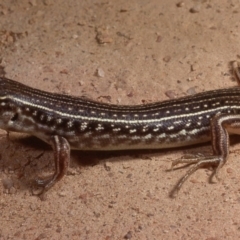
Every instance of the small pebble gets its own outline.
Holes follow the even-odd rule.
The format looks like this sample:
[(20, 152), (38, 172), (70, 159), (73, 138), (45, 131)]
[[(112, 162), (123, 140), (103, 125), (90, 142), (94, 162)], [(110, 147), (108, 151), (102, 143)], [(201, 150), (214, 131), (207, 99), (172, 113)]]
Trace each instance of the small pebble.
[(170, 90), (168, 91), (167, 92), (166, 90), (165, 95), (171, 99), (173, 99), (177, 97), (176, 93), (174, 91)]
[(169, 56), (165, 56), (163, 59), (164, 62), (169, 62), (171, 59), (171, 57)]
[(73, 39), (77, 39), (79, 36), (77, 34), (73, 34), (72, 37)]
[(195, 179), (190, 179), (189, 181), (192, 183), (197, 184), (195, 183), (199, 183), (199, 180)]
[(191, 67), (191, 71), (195, 71), (199, 69), (199, 65), (195, 63), (196, 64), (192, 64)]
[(51, 5), (51, 0), (43, 0), (43, 4), (47, 6), (50, 5)]
[(189, 12), (190, 10), (190, 13), (198, 13), (200, 10), (200, 6), (195, 6), (191, 8), (190, 8)]
[(158, 34), (156, 41), (157, 42), (161, 42), (162, 40), (162, 36), (159, 36)]
[(96, 31), (97, 32), (96, 39), (99, 44), (101, 44), (112, 43), (113, 41), (112, 37), (111, 36), (108, 31), (108, 28), (97, 28)]
[(130, 230), (124, 237), (124, 239), (131, 239), (132, 237), (132, 232)]
[(67, 174), (68, 175), (72, 175), (73, 176), (78, 174), (78, 173), (77, 169), (69, 168)]
[(110, 171), (111, 169), (112, 164), (108, 162), (106, 162), (105, 164), (104, 162), (104, 167), (106, 171)]
[(40, 233), (42, 234), (38, 235), (36, 239), (41, 240), (42, 239), (46, 239), (47, 238), (47, 234), (45, 233)]
[(36, 211), (37, 210), (37, 206), (34, 204), (32, 204), (29, 206), (32, 211)]
[(127, 9), (120, 9), (120, 11), (121, 13), (126, 12), (129, 10)]
[(188, 95), (192, 95), (196, 94), (195, 87), (192, 87), (188, 89), (187, 92)]
[(186, 4), (184, 2), (180, 2), (175, 5), (178, 7), (182, 7)]
[(30, 0), (29, 3), (33, 6), (37, 6), (37, 4), (36, 0)]
[(60, 226), (58, 226), (56, 230), (57, 234), (58, 233), (62, 232), (62, 227)]
[(65, 197), (67, 195), (65, 191), (62, 191), (57, 194), (61, 197)]
[(105, 75), (105, 73), (102, 68), (98, 68), (96, 72), (97, 76), (100, 77), (104, 77)]

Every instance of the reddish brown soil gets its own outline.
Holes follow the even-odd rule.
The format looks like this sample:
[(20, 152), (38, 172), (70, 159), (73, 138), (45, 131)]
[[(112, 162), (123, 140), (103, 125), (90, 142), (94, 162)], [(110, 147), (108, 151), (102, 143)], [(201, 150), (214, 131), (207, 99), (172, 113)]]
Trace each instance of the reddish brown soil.
[[(95, 0), (77, 1), (30, 0), (16, 1), (2, 0), (0, 4), (0, 74), (31, 86), (44, 90), (80, 96), (84, 95), (99, 101), (120, 104), (136, 104), (163, 100), (178, 96), (236, 85), (229, 71), (229, 62), (239, 58), (240, 4), (238, 0), (224, 1), (215, 0), (205, 1), (187, 0), (183, 1), (167, 0), (99, 1)], [(238, 137), (232, 139), (230, 157), (220, 173), (221, 181), (209, 184), (210, 169), (199, 170), (185, 184), (175, 199), (170, 199), (169, 194), (177, 182), (186, 173), (187, 167), (170, 172), (171, 161), (187, 153), (211, 153), (210, 144), (188, 148), (149, 151), (99, 152), (87, 153), (79, 151), (73, 151), (71, 166), (66, 177), (49, 191), (44, 202), (31, 194), (32, 182), (34, 178), (52, 173), (53, 167), (52, 149), (40, 141), (21, 134), (11, 133), (8, 139), (5, 131), (1, 131), (0, 148), (0, 239), (152, 239), (238, 239), (240, 235), (240, 192), (239, 184), (240, 180), (239, 141)]]

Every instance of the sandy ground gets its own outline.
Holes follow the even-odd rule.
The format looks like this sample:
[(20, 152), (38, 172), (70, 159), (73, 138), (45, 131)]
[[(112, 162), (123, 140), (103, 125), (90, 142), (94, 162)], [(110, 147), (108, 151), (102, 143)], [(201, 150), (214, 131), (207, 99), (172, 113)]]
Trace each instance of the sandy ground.
[[(168, 0), (99, 1), (95, 0), (80, 1), (26, 0), (18, 1), (0, 0), (0, 74), (26, 84), (43, 90), (79, 96), (83, 95), (99, 101), (120, 104), (137, 104), (162, 100), (194, 93), (236, 85), (229, 68), (230, 61), (238, 59), (240, 52), (239, 36), (240, 28), (240, 2), (236, 0), (225, 1), (221, 0), (186, 0), (182, 1)], [(221, 180), (209, 184), (210, 169), (198, 170), (185, 184), (176, 198), (170, 198), (169, 194), (177, 182), (186, 173), (187, 167), (170, 172), (171, 161), (187, 153), (211, 153), (210, 144), (186, 148), (155, 151), (89, 152), (73, 151), (70, 169), (66, 177), (48, 192), (46, 199), (42, 201), (31, 193), (33, 180), (38, 176), (46, 176), (53, 171), (53, 154), (51, 148), (39, 140), (21, 134), (11, 133), (8, 139), (5, 131), (1, 131), (0, 146), (0, 239), (152, 239), (236, 239), (240, 237), (240, 182), (239, 139), (235, 137), (231, 139), (231, 151), (229, 159), (220, 173)]]

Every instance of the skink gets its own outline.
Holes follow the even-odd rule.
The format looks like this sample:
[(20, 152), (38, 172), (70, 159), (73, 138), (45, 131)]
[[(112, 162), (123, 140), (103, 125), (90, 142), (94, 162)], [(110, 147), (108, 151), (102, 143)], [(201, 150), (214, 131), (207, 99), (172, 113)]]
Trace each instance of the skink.
[[(229, 134), (240, 134), (240, 87), (235, 87), (204, 92), (191, 96), (148, 104), (132, 106), (124, 106), (101, 103), (83, 98), (41, 91), (22, 84), (16, 81), (1, 77), (0, 82), (0, 128), (9, 131), (27, 133), (35, 136), (50, 144), (54, 150), (55, 172), (50, 178), (43, 180), (38, 178), (37, 185), (43, 188), (42, 194), (49, 189), (66, 174), (70, 159), (70, 149), (89, 150), (112, 150), (135, 149), (156, 149), (186, 146), (209, 141), (212, 141), (213, 154), (209, 156), (184, 157), (173, 161), (173, 166), (182, 163), (189, 163), (193, 165), (176, 186), (177, 191), (191, 174), (199, 168), (208, 165), (213, 165), (217, 172), (226, 161), (229, 154)], [(239, 79), (239, 69), (237, 65), (235, 72)]]

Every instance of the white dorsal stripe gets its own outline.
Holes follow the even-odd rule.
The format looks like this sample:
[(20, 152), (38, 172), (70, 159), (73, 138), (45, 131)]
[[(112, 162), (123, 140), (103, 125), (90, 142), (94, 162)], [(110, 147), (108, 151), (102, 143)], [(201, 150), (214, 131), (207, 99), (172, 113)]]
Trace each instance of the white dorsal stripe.
[[(65, 118), (70, 118), (80, 120), (95, 121), (102, 122), (123, 123), (134, 124), (139, 123), (143, 124), (146, 123), (152, 123), (162, 121), (167, 121), (178, 118), (176, 119), (178, 120), (181, 118), (190, 118), (193, 116), (197, 117), (198, 116), (205, 115), (214, 111), (217, 112), (217, 111), (221, 112), (222, 111), (230, 108), (233, 109), (240, 109), (240, 106), (234, 105), (236, 106), (228, 106), (230, 105), (216, 107), (212, 109), (208, 109), (201, 111), (193, 113), (182, 114), (178, 115), (173, 115), (165, 117), (160, 117), (156, 119), (136, 119), (138, 120), (131, 119), (127, 120), (121, 119), (115, 119), (99, 117), (83, 116), (79, 114), (71, 114), (51, 108), (45, 106), (34, 104), (32, 104), (32, 103), (16, 97), (14, 97), (14, 102), (18, 101), (18, 102), (23, 104), (25, 107), (28, 106), (38, 108), (38, 109), (46, 111), (51, 112)], [(7, 95), (6, 97), (2, 97), (1, 99), (7, 99)]]

